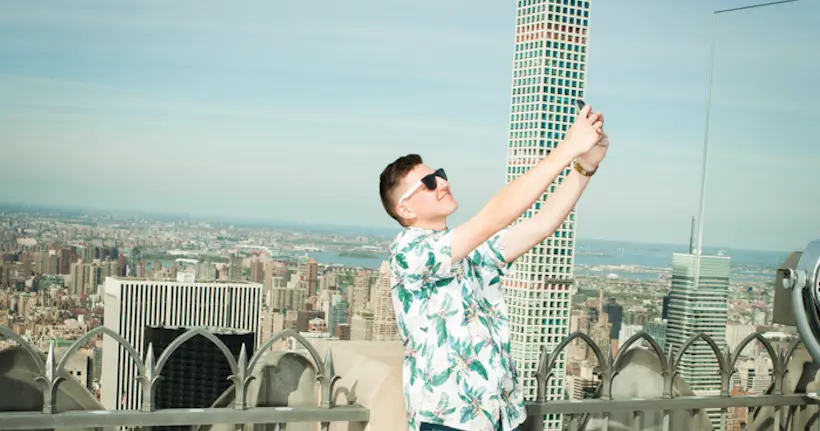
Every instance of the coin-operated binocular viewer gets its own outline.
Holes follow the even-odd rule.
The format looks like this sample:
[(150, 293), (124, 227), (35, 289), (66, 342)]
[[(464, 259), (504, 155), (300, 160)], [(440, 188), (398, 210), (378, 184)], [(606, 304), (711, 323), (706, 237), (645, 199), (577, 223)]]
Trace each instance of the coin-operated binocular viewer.
[(820, 363), (820, 239), (809, 243), (805, 250), (791, 253), (777, 271), (775, 287), (773, 318), (773, 323), (796, 326), (805, 347), (815, 363)]

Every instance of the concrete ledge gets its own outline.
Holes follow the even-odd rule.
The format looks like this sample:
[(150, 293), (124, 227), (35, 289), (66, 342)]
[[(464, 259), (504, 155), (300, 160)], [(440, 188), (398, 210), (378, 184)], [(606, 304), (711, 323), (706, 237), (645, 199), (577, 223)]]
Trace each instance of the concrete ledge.
[[(40, 373), (32, 357), (22, 348), (16, 346), (0, 350), (0, 413), (4, 416), (3, 420), (16, 420), (8, 416), (13, 412), (18, 416), (29, 416), (42, 418), (46, 421), (51, 417), (40, 413), (43, 406), (43, 398), (42, 389), (35, 379)], [(58, 387), (56, 395), (56, 407), (58, 412), (65, 412), (64, 417), (71, 414), (67, 412), (82, 411), (100, 411), (104, 408), (93, 395), (77, 380), (63, 369), (61, 376), (65, 379)], [(64, 422), (56, 422), (46, 427), (60, 431), (77, 431), (87, 429)], [(46, 361), (45, 355), (41, 355), (42, 361)], [(11, 429), (5, 426), (0, 429)], [(33, 429), (30, 427), (18, 429)], [(115, 428), (106, 428), (107, 431)]]
[(399, 342), (322, 341), (319, 340), (312, 342), (323, 358), (329, 345), (333, 354), (333, 361), (336, 373), (342, 378), (336, 383), (334, 394), (336, 405), (356, 403), (370, 410), (370, 423), (333, 423), (330, 427), (330, 431), (366, 431), (407, 430), (405, 402), (402, 389), (402, 364), (404, 353), (404, 346)]

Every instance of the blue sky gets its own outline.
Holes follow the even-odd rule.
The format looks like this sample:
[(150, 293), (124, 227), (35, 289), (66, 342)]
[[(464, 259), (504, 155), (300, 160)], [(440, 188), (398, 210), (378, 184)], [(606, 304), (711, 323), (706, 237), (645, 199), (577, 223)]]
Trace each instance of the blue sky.
[[(503, 185), (515, 15), (514, 1), (468, 0), (393, 2), (366, 0), (294, 2), (142, 1), (0, 1), (0, 142), (3, 148), (0, 202), (63, 205), (355, 225), (394, 226), (379, 205), (376, 183), (381, 168), (399, 155), (417, 151), (432, 165), (446, 168), (461, 206), (453, 222), (465, 221)], [(579, 205), (579, 237), (685, 243), (691, 216), (697, 211), (707, 83), (711, 10), (747, 4), (739, 1), (618, 0), (592, 2), (587, 102), (605, 113), (613, 149)], [(717, 39), (704, 244), (759, 249), (795, 249), (820, 236), (820, 203), (812, 187), (820, 184), (820, 171), (809, 162), (820, 161), (815, 125), (820, 117), (818, 75), (820, 0), (720, 16)]]

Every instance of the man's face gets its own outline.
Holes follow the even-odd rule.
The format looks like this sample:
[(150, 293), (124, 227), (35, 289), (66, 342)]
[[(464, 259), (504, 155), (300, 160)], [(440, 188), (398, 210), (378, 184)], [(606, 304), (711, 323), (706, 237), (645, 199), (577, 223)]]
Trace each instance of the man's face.
[[(425, 225), (441, 221), (454, 212), (458, 206), (450, 191), (449, 183), (443, 176), (443, 171), (437, 171), (425, 165), (420, 164), (407, 174), (397, 192), (397, 213), (405, 219), (409, 225)], [(432, 189), (427, 185), (434, 185)]]

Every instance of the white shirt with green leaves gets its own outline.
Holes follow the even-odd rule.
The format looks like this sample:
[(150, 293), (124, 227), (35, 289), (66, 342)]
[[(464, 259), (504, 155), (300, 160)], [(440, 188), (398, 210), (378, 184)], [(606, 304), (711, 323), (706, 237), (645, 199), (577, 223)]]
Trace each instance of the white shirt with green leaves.
[(526, 417), (520, 383), (510, 352), (508, 316), (500, 279), (511, 267), (503, 259), (502, 230), (453, 266), (451, 258), (452, 229), (438, 231), (411, 227), (402, 231), (391, 245), (390, 279), (393, 302), (400, 334), (405, 344), (405, 356), (403, 366), (403, 386), (410, 430), (416, 431), (423, 422), (440, 424), (460, 430), (480, 430), (497, 431), (499, 423), (504, 431), (515, 429)]

